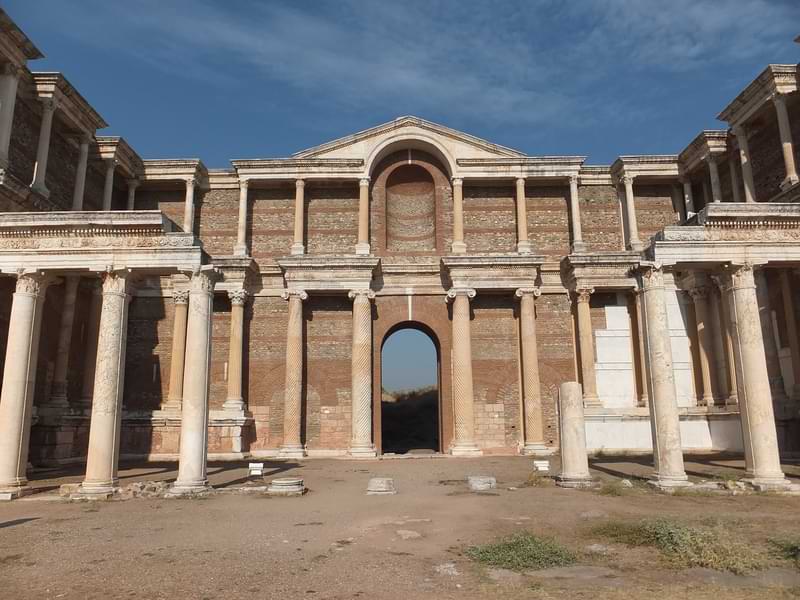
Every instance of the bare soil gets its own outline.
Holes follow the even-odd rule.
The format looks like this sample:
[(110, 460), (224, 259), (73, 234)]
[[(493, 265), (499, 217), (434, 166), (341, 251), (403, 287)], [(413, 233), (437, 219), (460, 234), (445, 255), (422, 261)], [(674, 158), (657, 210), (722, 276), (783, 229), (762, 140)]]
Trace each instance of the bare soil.
[[(800, 498), (760, 494), (667, 496), (638, 483), (618, 496), (552, 487), (547, 480), (529, 479), (531, 460), (520, 457), (486, 457), (478, 459), (422, 458), (374, 461), (312, 460), (301, 463), (268, 462), (267, 477), (301, 475), (310, 491), (304, 497), (282, 498), (222, 491), (204, 499), (139, 498), (89, 503), (58, 500), (56, 485), (80, 480), (81, 471), (38, 473), (35, 495), (0, 506), (0, 598), (89, 598), (301, 598), (310, 599), (587, 598), (612, 599), (653, 597), (705, 599), (800, 598), (800, 572), (792, 563), (775, 558), (770, 568), (745, 577), (701, 569), (675, 570), (654, 548), (621, 546), (592, 536), (590, 529), (608, 519), (671, 517), (692, 524), (712, 517), (728, 524), (744, 540), (763, 547), (769, 537), (800, 537)], [(462, 551), (470, 545), (487, 543), (522, 529), (554, 538), (580, 556), (576, 566), (521, 573), (489, 568), (469, 560)], [(640, 477), (649, 472), (646, 459), (598, 459), (592, 462), (597, 478)], [(741, 473), (741, 461), (709, 456), (686, 464), (694, 477)], [(121, 470), (121, 483), (175, 478), (174, 465), (133, 465)], [(243, 464), (223, 463), (210, 466), (210, 481), (224, 491), (248, 481)], [(370, 476), (394, 477), (398, 492), (395, 496), (365, 496)], [(476, 474), (496, 476), (499, 488), (485, 493), (469, 493), (464, 478)], [(797, 466), (787, 465), (790, 475), (800, 474)]]

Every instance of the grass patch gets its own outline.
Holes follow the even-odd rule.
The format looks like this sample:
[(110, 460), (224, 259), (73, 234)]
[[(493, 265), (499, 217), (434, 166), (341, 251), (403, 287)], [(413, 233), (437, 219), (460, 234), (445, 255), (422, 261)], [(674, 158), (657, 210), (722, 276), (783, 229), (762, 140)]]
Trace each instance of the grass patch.
[(540, 474), (536, 472), (531, 472), (528, 476), (525, 482), (522, 483), (520, 487), (550, 487), (554, 486), (554, 482), (552, 477)]
[(606, 480), (608, 481), (603, 481), (599, 488), (597, 488), (597, 493), (601, 495), (618, 497), (619, 496), (629, 495), (634, 490), (633, 486), (622, 485), (621, 480)]
[(777, 538), (775, 539), (770, 539), (769, 542), (773, 555), (781, 559), (792, 561), (796, 567), (800, 568), (800, 538)]
[(471, 559), (486, 565), (518, 571), (570, 565), (576, 562), (576, 555), (551, 538), (536, 536), (528, 532), (521, 532), (503, 539), (495, 543), (469, 547), (465, 553)]
[(631, 546), (651, 546), (659, 549), (670, 562), (679, 567), (702, 567), (739, 574), (743, 574), (762, 568), (764, 564), (763, 556), (749, 545), (734, 538), (722, 524), (695, 526), (685, 525), (669, 519), (656, 519), (637, 522), (610, 521), (592, 529), (593, 535)]

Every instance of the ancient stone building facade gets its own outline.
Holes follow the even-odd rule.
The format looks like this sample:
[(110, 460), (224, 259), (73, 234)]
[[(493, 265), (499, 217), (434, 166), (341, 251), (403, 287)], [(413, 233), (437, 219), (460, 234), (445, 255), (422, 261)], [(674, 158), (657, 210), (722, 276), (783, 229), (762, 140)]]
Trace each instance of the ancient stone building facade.
[(0, 403), (0, 493), (10, 498), (24, 491), (26, 465), (86, 463), (85, 494), (104, 495), (114, 486), (119, 458), (179, 460), (178, 493), (204, 487), (206, 459), (219, 458), (381, 455), (381, 345), (391, 333), (413, 327), (431, 336), (438, 356), (439, 452), (467, 456), (489, 453), (548, 453), (559, 449), (555, 400), (559, 383), (577, 379), (582, 385), (590, 450), (656, 453), (657, 478), (666, 483), (684, 481), (682, 451), (744, 450), (751, 476), (763, 485), (782, 485), (777, 450), (797, 450), (800, 367), (797, 308), (800, 255), (800, 194), (793, 141), (800, 139), (798, 65), (769, 65), (719, 116), (729, 127), (700, 133), (679, 155), (622, 156), (610, 166), (587, 166), (581, 156), (530, 156), (415, 117), (406, 117), (279, 159), (235, 160), (228, 170), (207, 169), (200, 160), (144, 160), (121, 138), (97, 134), (107, 124), (62, 74), (33, 72), (28, 65), (42, 55), (4, 12), (0, 17), (0, 345), (3, 375)]

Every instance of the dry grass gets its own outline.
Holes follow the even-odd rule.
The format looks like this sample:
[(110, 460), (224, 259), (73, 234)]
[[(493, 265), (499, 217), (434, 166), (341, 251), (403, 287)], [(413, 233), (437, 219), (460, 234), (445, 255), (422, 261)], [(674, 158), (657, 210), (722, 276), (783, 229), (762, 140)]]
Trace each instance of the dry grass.
[(464, 553), (471, 559), (490, 566), (520, 571), (570, 565), (576, 561), (575, 554), (551, 538), (537, 536), (527, 532), (522, 532), (503, 539), (498, 542), (468, 548)]

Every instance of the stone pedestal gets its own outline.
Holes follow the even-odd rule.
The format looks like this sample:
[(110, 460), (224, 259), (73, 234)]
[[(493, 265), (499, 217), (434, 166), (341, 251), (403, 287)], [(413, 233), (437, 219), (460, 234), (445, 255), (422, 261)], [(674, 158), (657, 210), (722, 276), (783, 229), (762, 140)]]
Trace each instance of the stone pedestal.
[(561, 471), (556, 480), (558, 486), (565, 487), (585, 487), (591, 485), (592, 479), (589, 470), (586, 448), (586, 436), (582, 392), (580, 384), (576, 382), (565, 382), (560, 385), (559, 392), (559, 415), (561, 454)]
[(684, 469), (679, 417), (674, 378), (671, 345), (664, 294), (663, 272), (658, 266), (644, 265), (639, 270), (645, 316), (646, 330), (645, 340), (648, 362), (647, 368), (650, 391), (650, 411), (655, 467), (654, 485), (667, 488), (690, 485)]
[(448, 299), (453, 301), (452, 314), (452, 378), (454, 421), (454, 436), (450, 451), (453, 456), (478, 456), (482, 454), (475, 443), (474, 434), (474, 400), (470, 324), (470, 299), (476, 296), (475, 290), (463, 288), (454, 288), (448, 291)]
[(524, 432), (524, 445), (521, 453), (527, 455), (542, 455), (551, 454), (552, 450), (545, 445), (538, 359), (538, 354), (536, 334), (535, 299), (542, 292), (537, 288), (521, 288), (516, 290), (515, 295), (520, 300), (520, 344), (522, 357), (523, 401), (525, 427)]
[(349, 296), (353, 301), (351, 396), (352, 408), (352, 431), (350, 455), (355, 458), (372, 458), (376, 456), (376, 450), (372, 441), (372, 324), (371, 301), (375, 296), (372, 290), (365, 289), (350, 291)]
[(117, 478), (121, 424), (127, 326), (129, 273), (123, 270), (106, 272), (103, 276), (102, 291), (102, 305), (97, 352), (86, 474), (77, 494), (82, 497), (99, 498), (110, 496), (118, 486)]
[(26, 273), (18, 276), (12, 302), (0, 400), (0, 500), (9, 500), (25, 494), (27, 490), (26, 470), (28, 463), (29, 437), (32, 420), (38, 350), (42, 316), (41, 315), (45, 292), (49, 279), (42, 273)]
[(208, 408), (209, 378), (211, 350), (211, 322), (213, 311), (213, 294), (214, 284), (218, 277), (218, 272), (210, 267), (202, 267), (193, 273), (190, 284), (188, 317), (186, 339), (186, 363), (192, 367), (184, 373), (179, 466), (178, 478), (170, 490), (170, 495), (194, 494), (209, 489), (207, 478)]
[(307, 455), (301, 438), (302, 414), (303, 347), (303, 311), (302, 302), (309, 297), (306, 292), (301, 290), (286, 290), (282, 296), (289, 302), (285, 370), (286, 368), (284, 411), (284, 437), (279, 454), (281, 458), (302, 458)]

